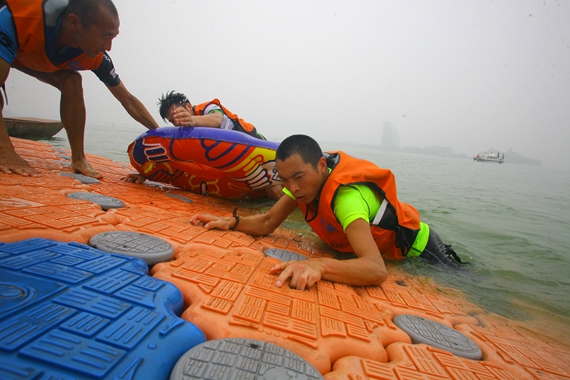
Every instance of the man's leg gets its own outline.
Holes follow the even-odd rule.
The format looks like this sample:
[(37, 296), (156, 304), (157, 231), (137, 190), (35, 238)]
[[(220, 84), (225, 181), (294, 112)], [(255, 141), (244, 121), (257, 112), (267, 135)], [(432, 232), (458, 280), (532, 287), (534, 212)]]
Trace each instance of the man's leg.
[[(13, 173), (26, 176), (38, 174), (36, 170), (30, 166), (30, 164), (17, 154), (12, 143), (4, 121), (3, 116), (0, 116), (0, 173), (4, 173), (8, 174)], [(10, 70), (10, 66), (4, 59), (0, 58), (0, 83), (4, 84), (8, 76)], [(3, 94), (0, 94), (0, 112), (3, 112), (4, 102)]]
[(82, 81), (81, 75), (77, 72), (65, 70), (61, 70), (54, 74), (60, 77), (61, 87), (60, 115), (62, 123), (66, 130), (72, 154), (72, 162), (71, 169), (85, 175), (97, 178), (102, 178), (101, 174), (91, 167), (91, 165), (87, 162), (84, 151), (84, 139), (86, 119), (86, 112), (83, 94)]
[(446, 245), (432, 227), (430, 225), (430, 233), (428, 242), (424, 250), (420, 256), (425, 259), (431, 264), (446, 266), (452, 268), (459, 268), (461, 261), (454, 252), (450, 245)]
[(52, 73), (44, 73), (18, 67), (15, 67), (19, 70), (59, 89), (61, 93), (60, 106), (60, 113), (61, 121), (66, 131), (71, 149), (72, 157), (71, 169), (76, 172), (95, 178), (102, 178), (102, 175), (97, 171), (87, 162), (84, 151), (84, 137), (86, 118), (86, 111), (84, 101), (81, 75), (75, 71), (67, 70), (62, 70)]

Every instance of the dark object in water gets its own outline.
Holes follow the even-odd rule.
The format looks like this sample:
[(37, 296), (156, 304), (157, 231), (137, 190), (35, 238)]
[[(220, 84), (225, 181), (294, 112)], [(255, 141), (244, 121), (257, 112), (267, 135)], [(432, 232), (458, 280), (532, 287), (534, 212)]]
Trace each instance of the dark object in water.
[(44, 139), (53, 137), (56, 134), (63, 129), (63, 124), (58, 120), (34, 118), (30, 117), (5, 117), (4, 120), (9, 136), (14, 137), (36, 140), (34, 139)]

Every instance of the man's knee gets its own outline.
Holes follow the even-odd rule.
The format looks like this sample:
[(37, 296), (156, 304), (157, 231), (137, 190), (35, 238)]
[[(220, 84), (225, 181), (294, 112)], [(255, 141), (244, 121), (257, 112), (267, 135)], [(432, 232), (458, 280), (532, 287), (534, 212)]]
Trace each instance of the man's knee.
[(80, 73), (72, 70), (59, 70), (55, 72), (41, 72), (22, 67), (15, 66), (16, 69), (56, 88), (63, 93), (75, 94), (82, 91), (82, 77)]
[(69, 70), (61, 70), (53, 74), (57, 77), (58, 87), (62, 94), (69, 96), (83, 96), (82, 80), (82, 76), (78, 72)]

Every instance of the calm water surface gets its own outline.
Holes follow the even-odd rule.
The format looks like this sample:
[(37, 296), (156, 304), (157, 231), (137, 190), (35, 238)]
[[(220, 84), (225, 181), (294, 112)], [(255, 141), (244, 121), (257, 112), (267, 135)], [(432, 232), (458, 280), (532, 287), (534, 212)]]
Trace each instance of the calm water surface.
[[(322, 149), (342, 150), (392, 170), (396, 176), (400, 200), (411, 204), (419, 210), (423, 220), (438, 232), (444, 242), (452, 245), (458, 254), (472, 265), (461, 271), (446, 271), (424, 264), (418, 260), (405, 260), (397, 264), (409, 273), (433, 278), (437, 283), (462, 290), (469, 300), (491, 312), (519, 320), (538, 320), (557, 331), (570, 331), (570, 239), (568, 231), (570, 224), (570, 170), (564, 170), (512, 164), (496, 164), (476, 163), (468, 159), (448, 158), (359, 148), (352, 146), (332, 146), (329, 142)], [(109, 126), (88, 126), (86, 133), (86, 152), (128, 163), (126, 148), (145, 129), (141, 127)], [(305, 234), (310, 234), (308, 227), (298, 218), (285, 226), (296, 229)], [(57, 146), (68, 147), (64, 132), (47, 142)]]

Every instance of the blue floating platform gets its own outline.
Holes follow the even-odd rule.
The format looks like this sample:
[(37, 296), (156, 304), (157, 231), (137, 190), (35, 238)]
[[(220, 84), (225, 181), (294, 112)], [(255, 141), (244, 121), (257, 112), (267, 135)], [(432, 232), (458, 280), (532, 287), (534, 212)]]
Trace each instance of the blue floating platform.
[(192, 324), (178, 317), (183, 310), (183, 297), (174, 285), (147, 275), (147, 264), (139, 258), (107, 253), (85, 245), (74, 243), (62, 243), (46, 239), (30, 239), (14, 243), (0, 244), (0, 379), (18, 380), (35, 379), (168, 379), (171, 371), (180, 357), (190, 349), (206, 340), (202, 331)]

